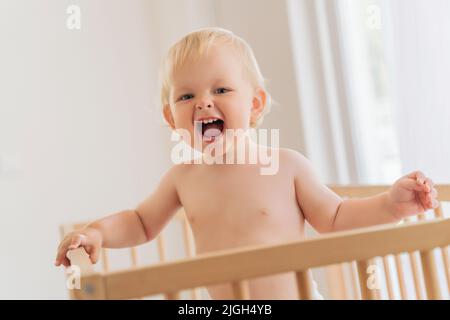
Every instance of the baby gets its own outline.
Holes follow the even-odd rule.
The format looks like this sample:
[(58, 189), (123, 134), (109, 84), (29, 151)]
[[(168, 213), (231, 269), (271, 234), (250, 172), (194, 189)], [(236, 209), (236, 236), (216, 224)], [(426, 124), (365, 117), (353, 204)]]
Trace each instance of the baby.
[[(55, 265), (71, 266), (66, 254), (70, 250), (83, 246), (93, 264), (98, 261), (100, 248), (120, 248), (136, 246), (154, 239), (179, 209), (183, 207), (192, 229), (198, 254), (237, 247), (278, 243), (303, 239), (305, 219), (319, 232), (329, 232), (395, 222), (437, 206), (437, 192), (432, 181), (420, 172), (414, 172), (401, 178), (386, 192), (371, 197), (356, 199), (342, 199), (318, 180), (309, 161), (301, 154), (293, 150), (264, 146), (253, 141), (247, 133), (258, 126), (269, 107), (270, 99), (264, 85), (264, 81), (252, 51), (246, 42), (229, 31), (217, 28), (207, 28), (188, 34), (171, 48), (162, 70), (162, 101), (164, 118), (173, 130), (183, 129), (183, 140), (204, 157), (209, 157), (216, 161), (190, 161), (173, 165), (164, 175), (152, 194), (135, 208), (112, 214), (66, 236), (58, 247)], [(249, 290), (251, 299), (298, 299), (295, 277), (292, 272), (249, 280)], [(227, 163), (224, 159), (232, 153), (231, 160), (236, 160), (236, 136), (230, 138), (225, 131), (242, 131), (243, 153), (247, 157), (258, 150), (278, 159), (280, 165), (274, 174), (261, 174), (262, 162)], [(221, 284), (207, 287), (212, 299), (234, 299), (230, 284)]]

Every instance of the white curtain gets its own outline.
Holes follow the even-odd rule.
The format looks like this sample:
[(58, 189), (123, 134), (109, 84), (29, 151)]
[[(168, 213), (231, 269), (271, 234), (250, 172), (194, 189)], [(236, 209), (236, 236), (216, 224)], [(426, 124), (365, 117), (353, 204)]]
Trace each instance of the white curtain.
[[(450, 78), (450, 0), (397, 0), (391, 1), (392, 55), (391, 54), (394, 78), (394, 91), (397, 133), (399, 140), (400, 154), (404, 173), (416, 170), (422, 170), (437, 183), (450, 183), (450, 92), (449, 88)], [(440, 254), (435, 254), (440, 267), (438, 269), (442, 284), (446, 282)], [(449, 217), (450, 206), (444, 203), (444, 211)], [(440, 286), (448, 299), (448, 293), (443, 284)]]
[(444, 183), (450, 183), (450, 92), (449, 88), (450, 78), (450, 0), (397, 0), (392, 2), (393, 56), (394, 72), (396, 76), (395, 86), (396, 106), (396, 118), (403, 171), (407, 172), (418, 169), (422, 170), (437, 182)]

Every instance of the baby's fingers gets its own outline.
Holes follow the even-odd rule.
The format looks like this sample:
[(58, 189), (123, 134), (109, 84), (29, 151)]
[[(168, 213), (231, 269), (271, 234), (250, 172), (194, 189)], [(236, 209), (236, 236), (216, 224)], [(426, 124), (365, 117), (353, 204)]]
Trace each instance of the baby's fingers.
[(89, 251), (89, 256), (91, 263), (96, 264), (99, 258), (100, 249), (96, 246), (92, 246), (92, 248), (90, 252)]
[(429, 207), (434, 209), (435, 208), (439, 205), (439, 203), (437, 199), (438, 194), (437, 190), (433, 187), (429, 193), (427, 195), (427, 200), (429, 204)]
[(427, 193), (423, 192), (419, 192), (418, 195), (418, 197), (420, 202), (421, 208), (422, 206), (420, 213), (424, 213), (428, 208), (429, 207), (427, 197)]
[(70, 266), (70, 262), (68, 258), (66, 257), (67, 249), (64, 247), (62, 247), (58, 250), (57, 255), (54, 263), (56, 267), (57, 266), (60, 266), (61, 264), (66, 267)]
[(428, 190), (426, 185), (422, 183), (420, 185), (417, 180), (409, 178), (405, 178), (398, 181), (399, 185), (400, 186), (406, 190), (422, 192), (427, 192)]
[(425, 180), (426, 182), (426, 177), (423, 172), (419, 171), (415, 171), (407, 176), (408, 178), (412, 178), (416, 180), (418, 184), (424, 184)]
[(71, 243), (68, 248), (69, 248), (69, 250), (75, 249), (86, 244), (86, 236), (85, 236), (81, 234), (76, 234), (78, 235), (73, 236)]

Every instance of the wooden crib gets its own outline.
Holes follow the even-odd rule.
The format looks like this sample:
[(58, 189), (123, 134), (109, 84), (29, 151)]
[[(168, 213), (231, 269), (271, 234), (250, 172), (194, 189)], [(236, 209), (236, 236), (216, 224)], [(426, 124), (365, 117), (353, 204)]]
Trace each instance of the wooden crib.
[[(314, 291), (311, 273), (313, 269), (323, 268), (327, 276), (328, 299), (394, 299), (394, 277), (396, 281), (400, 299), (408, 299), (408, 286), (414, 288), (412, 299), (443, 299), (450, 290), (450, 263), (447, 248), (450, 244), (450, 219), (444, 218), (442, 203), (450, 200), (450, 185), (437, 185), (438, 199), (441, 205), (435, 210), (433, 219), (423, 215), (400, 224), (379, 226), (323, 235), (309, 239), (281, 244), (229, 250), (207, 254), (194, 257), (194, 246), (191, 231), (183, 211), (177, 213), (175, 221), (183, 225), (184, 242), (187, 258), (167, 262), (165, 246), (165, 231), (161, 232), (156, 240), (160, 262), (154, 265), (138, 266), (136, 248), (130, 248), (131, 268), (111, 272), (108, 261), (108, 249), (102, 249), (102, 271), (95, 271), (83, 249), (72, 250), (69, 254), (72, 264), (79, 266), (80, 278), (74, 278), (73, 274), (67, 274), (71, 281), (79, 279), (80, 287), (69, 290), (71, 299), (130, 299), (147, 297), (163, 294), (166, 299), (180, 299), (180, 292), (189, 290), (191, 299), (200, 299), (200, 289), (206, 285), (226, 283), (231, 283), (236, 299), (249, 299), (247, 279), (289, 272), (295, 272), (300, 299), (313, 299)], [(361, 197), (370, 196), (387, 190), (388, 186), (330, 186), (330, 188), (343, 197)], [(61, 235), (78, 228), (86, 224), (74, 224), (61, 226)], [(411, 276), (407, 278), (405, 270), (408, 266)]]

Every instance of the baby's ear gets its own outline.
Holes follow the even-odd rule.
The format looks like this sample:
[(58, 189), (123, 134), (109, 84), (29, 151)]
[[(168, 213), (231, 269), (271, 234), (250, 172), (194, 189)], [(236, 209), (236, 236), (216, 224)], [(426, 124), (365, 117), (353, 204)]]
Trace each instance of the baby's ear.
[(267, 95), (265, 90), (259, 87), (256, 91), (252, 101), (251, 118), (251, 123), (257, 123), (258, 120), (263, 112), (266, 105)]
[(169, 104), (165, 104), (163, 108), (163, 114), (166, 121), (172, 129), (175, 129), (175, 126), (172, 113)]

